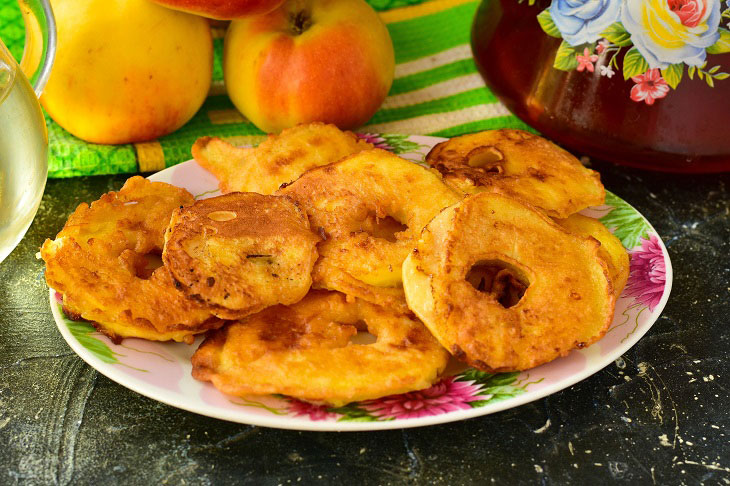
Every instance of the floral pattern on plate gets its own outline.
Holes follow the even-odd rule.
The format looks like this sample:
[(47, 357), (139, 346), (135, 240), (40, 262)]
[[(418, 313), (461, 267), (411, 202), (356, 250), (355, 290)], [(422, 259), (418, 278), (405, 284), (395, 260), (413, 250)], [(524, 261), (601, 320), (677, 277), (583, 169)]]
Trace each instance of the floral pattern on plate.
[[(671, 265), (664, 245), (646, 220), (633, 207), (609, 192), (605, 205), (587, 209), (582, 214), (600, 219), (624, 244), (631, 256), (631, 271), (628, 284), (617, 304), (613, 323), (606, 336), (594, 345), (524, 373), (487, 373), (453, 363), (449, 367), (452, 371), (428, 389), (353, 403), (340, 407), (311, 404), (285, 396), (234, 397), (221, 394), (210, 384), (196, 381), (191, 376), (190, 358), (202, 338), (191, 345), (128, 339), (117, 345), (95, 330), (89, 323), (69, 320), (64, 314), (57, 293), (51, 288), (51, 307), (59, 330), (73, 350), (92, 367), (122, 385), (158, 401), (200, 414), (232, 421), (272, 427), (305, 430), (375, 430), (421, 426), (466, 419), (514, 407), (538, 399), (567, 387), (589, 376), (617, 359), (647, 331), (658, 317), (669, 295), (672, 277)], [(198, 198), (212, 197), (218, 194), (216, 179), (192, 160), (153, 175), (151, 179), (170, 183), (186, 188)], [(430, 148), (445, 139), (433, 137), (380, 134), (361, 134), (360, 137), (420, 164)]]

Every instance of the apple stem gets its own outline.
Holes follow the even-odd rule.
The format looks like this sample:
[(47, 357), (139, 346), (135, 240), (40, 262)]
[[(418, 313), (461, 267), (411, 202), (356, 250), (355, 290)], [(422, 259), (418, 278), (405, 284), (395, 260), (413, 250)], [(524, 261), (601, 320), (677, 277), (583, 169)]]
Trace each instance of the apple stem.
[(295, 35), (299, 35), (306, 31), (311, 26), (312, 22), (310, 17), (306, 11), (300, 11), (292, 15), (291, 22), (292, 28)]

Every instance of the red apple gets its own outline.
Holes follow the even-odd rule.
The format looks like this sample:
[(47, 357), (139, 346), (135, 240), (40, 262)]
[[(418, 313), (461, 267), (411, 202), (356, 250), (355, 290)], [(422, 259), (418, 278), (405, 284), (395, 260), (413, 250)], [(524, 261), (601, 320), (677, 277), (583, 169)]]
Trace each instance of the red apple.
[(267, 14), (232, 21), (225, 39), (223, 65), (225, 82), (229, 96), (238, 109), (259, 128), (268, 132), (277, 132), (300, 123), (319, 121), (332, 123), (343, 129), (357, 128), (371, 118), (388, 93), (394, 76), (394, 52), (387, 29), (375, 11), (363, 0), (290, 0)]
[(268, 12), (282, 4), (284, 0), (152, 0), (167, 7), (210, 18), (221, 20), (229, 20), (239, 18), (250, 15), (256, 15)]

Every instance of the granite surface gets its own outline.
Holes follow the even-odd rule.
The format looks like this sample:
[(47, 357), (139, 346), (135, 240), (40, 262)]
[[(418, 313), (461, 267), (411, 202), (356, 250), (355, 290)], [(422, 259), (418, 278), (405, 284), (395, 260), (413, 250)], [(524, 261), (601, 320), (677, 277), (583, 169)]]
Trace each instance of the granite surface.
[(674, 289), (661, 318), (638, 344), (612, 365), (568, 389), (522, 407), (467, 421), (417, 429), (362, 433), (319, 433), (278, 430), (230, 423), (185, 412), (145, 398), (99, 375), (72, 352), (56, 329), (48, 304), (47, 289), (36, 253), (44, 238), (55, 235), (74, 206), (122, 185), (124, 176), (50, 180), (37, 218), (22, 243), (0, 267), (0, 484), (195, 484), (478, 484), (599, 484), (611, 482), (633, 484), (730, 484), (730, 366), (728, 362), (730, 343), (730, 175), (698, 176), (655, 174), (596, 163), (607, 188), (637, 207), (653, 224), (668, 246), (674, 268)]

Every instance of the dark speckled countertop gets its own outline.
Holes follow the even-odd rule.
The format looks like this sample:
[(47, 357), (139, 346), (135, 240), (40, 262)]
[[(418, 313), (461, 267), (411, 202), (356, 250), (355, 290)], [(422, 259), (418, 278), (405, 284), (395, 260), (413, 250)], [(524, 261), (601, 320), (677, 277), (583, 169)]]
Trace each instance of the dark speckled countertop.
[(633, 484), (730, 484), (730, 330), (730, 174), (699, 176), (655, 174), (596, 163), (606, 187), (638, 208), (653, 224), (668, 246), (674, 268), (674, 289), (661, 318), (638, 344), (612, 365), (568, 389), (522, 407), (467, 421), (417, 429), (361, 433), (315, 433), (268, 429), (225, 422), (172, 408), (134, 393), (97, 373), (72, 352), (56, 329), (48, 304), (48, 293), (35, 252), (46, 237), (54, 236), (73, 207), (123, 185), (124, 176), (50, 180), (37, 218), (22, 243), (0, 267), (0, 484), (195, 484), (447, 484), (598, 484), (611, 482)]

